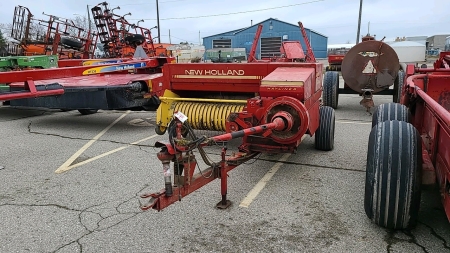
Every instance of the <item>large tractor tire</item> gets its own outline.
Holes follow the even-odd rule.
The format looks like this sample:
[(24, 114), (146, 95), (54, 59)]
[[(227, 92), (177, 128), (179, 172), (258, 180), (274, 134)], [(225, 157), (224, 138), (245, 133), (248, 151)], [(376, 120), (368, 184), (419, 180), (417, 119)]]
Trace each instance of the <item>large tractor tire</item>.
[(372, 128), (376, 125), (381, 122), (393, 120), (403, 121), (406, 122), (410, 122), (411, 114), (408, 108), (404, 105), (396, 103), (386, 103), (380, 105), (376, 107), (375, 111), (372, 116)]
[(139, 45), (145, 42), (145, 37), (143, 35), (139, 34), (131, 34), (133, 35), (126, 36), (124, 40), (129, 44)]
[(413, 227), (416, 223), (420, 205), (421, 191), (421, 173), (422, 167), (421, 140), (418, 132), (412, 124), (402, 121), (393, 120), (379, 123), (372, 130), (369, 137), (366, 172), (364, 204), (366, 215), (377, 225), (390, 229), (408, 229)]
[(324, 106), (319, 108), (319, 127), (315, 133), (315, 148), (319, 150), (328, 151), (332, 150), (334, 147), (335, 123), (335, 112), (333, 108), (326, 106)]
[(400, 103), (401, 95), (405, 80), (405, 75), (404, 71), (400, 70), (398, 73), (397, 77), (394, 82), (394, 89), (393, 102), (398, 103)]
[(338, 95), (339, 85), (339, 72), (333, 71), (328, 71), (324, 73), (323, 87), (322, 102), (324, 106), (329, 106), (335, 109), (337, 109), (338, 104), (338, 100), (339, 94)]

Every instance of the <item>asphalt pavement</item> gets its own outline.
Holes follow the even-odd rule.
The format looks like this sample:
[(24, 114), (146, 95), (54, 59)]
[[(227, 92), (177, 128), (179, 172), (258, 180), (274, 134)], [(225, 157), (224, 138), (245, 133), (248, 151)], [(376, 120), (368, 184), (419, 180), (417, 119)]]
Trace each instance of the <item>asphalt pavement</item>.
[[(62, 112), (58, 110), (0, 107), (0, 252), (265, 252), (450, 252), (450, 227), (436, 189), (424, 189), (417, 228), (407, 231), (390, 231), (376, 226), (365, 215), (363, 205), (366, 155), (368, 136), (371, 129), (371, 117), (359, 103), (362, 98), (357, 95), (341, 95), (336, 113), (335, 149), (328, 152), (314, 150), (314, 137), (306, 137), (295, 155), (261, 155), (258, 159), (238, 167), (229, 173), (228, 198), (233, 204), (223, 211), (214, 207), (220, 199), (220, 182), (216, 180), (160, 212), (139, 210), (139, 197), (141, 193), (158, 191), (164, 187), (161, 164), (156, 157), (158, 149), (153, 147), (156, 140), (166, 140), (167, 136), (154, 135), (155, 112), (101, 111), (92, 115), (82, 115), (75, 111)], [(205, 148), (210, 158), (217, 159), (222, 147), (215, 146)], [(388, 96), (375, 96), (375, 104), (391, 102), (392, 98)], [(227, 145), (229, 153), (237, 150), (240, 140), (233, 140)]]

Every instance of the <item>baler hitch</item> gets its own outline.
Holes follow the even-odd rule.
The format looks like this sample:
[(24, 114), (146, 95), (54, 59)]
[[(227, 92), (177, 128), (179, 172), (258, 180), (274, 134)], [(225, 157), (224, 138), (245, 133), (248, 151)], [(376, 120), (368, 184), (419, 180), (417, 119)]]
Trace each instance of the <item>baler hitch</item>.
[[(226, 154), (227, 148), (223, 147), (221, 151), (221, 161), (217, 163), (210, 162), (202, 148), (205, 146), (210, 146), (220, 142), (224, 142), (233, 139), (251, 135), (263, 133), (265, 135), (270, 136), (273, 131), (290, 131), (293, 125), (294, 119), (290, 113), (285, 111), (279, 111), (272, 117), (272, 121), (269, 123), (244, 129), (237, 131), (208, 138), (204, 137), (197, 138), (183, 115), (175, 118), (168, 126), (169, 142), (157, 142), (154, 146), (162, 148), (157, 155), (158, 159), (162, 162), (165, 187), (160, 192), (145, 194), (139, 196), (143, 199), (151, 198), (146, 203), (141, 205), (141, 210), (155, 209), (159, 211), (181, 199), (217, 178), (221, 178), (221, 191), (222, 199), (216, 206), (217, 208), (224, 209), (230, 206), (231, 202), (227, 199), (227, 182), (228, 172), (243, 163), (256, 157), (260, 152), (238, 152), (226, 159)], [(195, 167), (198, 167), (196, 159), (193, 153), (193, 149), (198, 149), (204, 162), (211, 167), (194, 174)], [(187, 132), (193, 140), (188, 140), (182, 136)], [(173, 161), (173, 176), (170, 166)]]

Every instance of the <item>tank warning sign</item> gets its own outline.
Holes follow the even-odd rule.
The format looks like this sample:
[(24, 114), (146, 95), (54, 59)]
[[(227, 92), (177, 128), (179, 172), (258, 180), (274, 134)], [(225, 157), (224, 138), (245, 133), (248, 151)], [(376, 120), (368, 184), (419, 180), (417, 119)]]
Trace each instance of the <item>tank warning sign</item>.
[(362, 73), (367, 74), (372, 74), (376, 73), (376, 69), (373, 64), (372, 61), (373, 60), (369, 60), (362, 72)]
[(380, 56), (384, 54), (382, 53), (379, 54), (375, 52), (359, 52), (358, 54), (364, 57), (376, 57), (380, 55)]

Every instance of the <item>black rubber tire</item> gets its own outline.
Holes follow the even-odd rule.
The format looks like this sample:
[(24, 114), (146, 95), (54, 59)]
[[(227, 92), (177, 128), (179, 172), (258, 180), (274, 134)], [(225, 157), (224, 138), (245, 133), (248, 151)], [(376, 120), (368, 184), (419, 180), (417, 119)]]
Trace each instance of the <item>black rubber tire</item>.
[(329, 71), (324, 73), (323, 87), (322, 102), (324, 106), (329, 106), (335, 109), (337, 109), (338, 104), (339, 90), (339, 72), (333, 71)]
[(323, 106), (319, 108), (319, 126), (315, 133), (315, 148), (319, 150), (328, 151), (332, 150), (334, 147), (335, 123), (335, 112), (333, 108), (327, 106)]
[(68, 38), (64, 37), (60, 40), (63, 45), (77, 49), (78, 49), (82, 48), (83, 44), (83, 43), (74, 39), (70, 38)]
[(80, 114), (84, 115), (88, 115), (97, 113), (98, 111), (98, 109), (79, 109), (77, 110), (81, 113)]
[(164, 135), (166, 133), (167, 129), (167, 127), (157, 126), (156, 125), (155, 130), (156, 134), (160, 135)]
[(405, 75), (404, 71), (399, 71), (394, 83), (394, 89), (393, 102), (398, 103), (400, 103), (401, 95), (405, 80)]
[(421, 190), (421, 176), (422, 166), (421, 141), (419, 133), (412, 124), (406, 122), (394, 120), (382, 122), (375, 126), (370, 133), (368, 146), (364, 203), (366, 215), (377, 225), (390, 229), (408, 229), (415, 226), (420, 206)]
[(139, 34), (135, 34), (127, 36), (126, 36), (124, 40), (126, 40), (124, 41), (130, 44), (136, 44), (140, 45), (141, 44), (145, 41), (145, 37), (143, 35)]
[(411, 116), (411, 114), (408, 108), (404, 105), (396, 103), (386, 103), (380, 105), (376, 107), (375, 111), (372, 116), (372, 127), (376, 126), (378, 123), (386, 121), (395, 120), (407, 122), (410, 122)]

